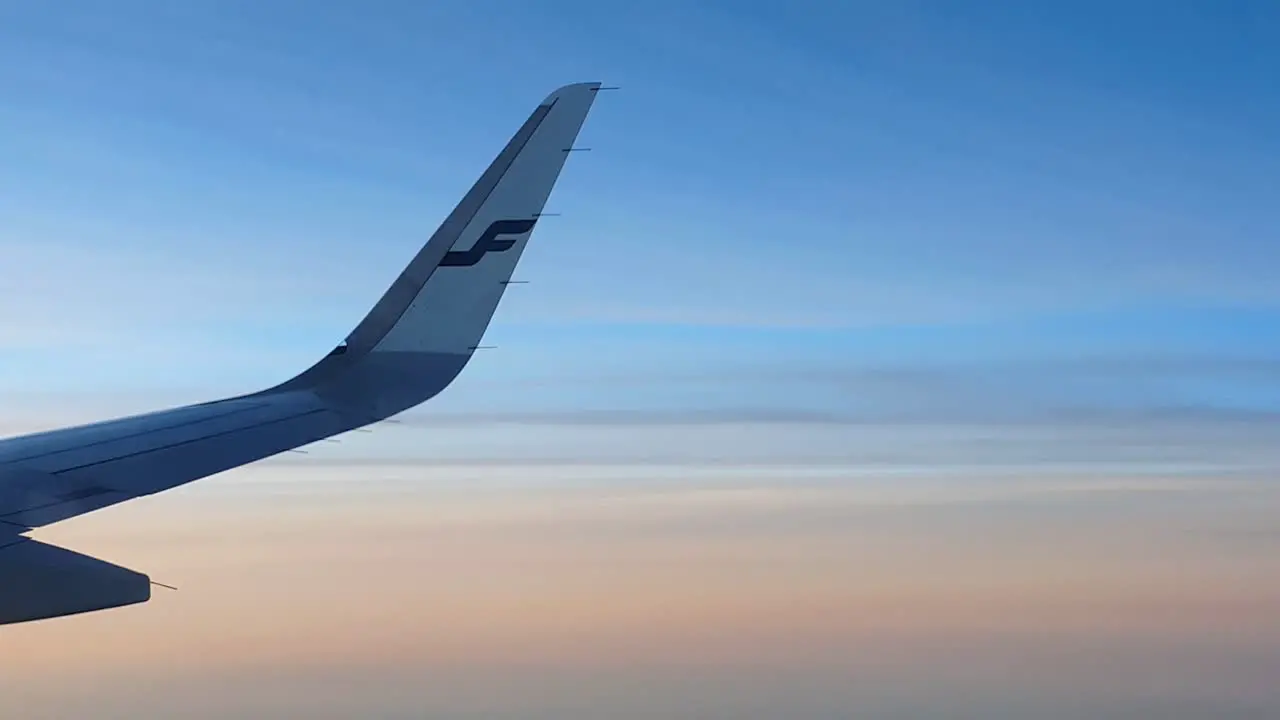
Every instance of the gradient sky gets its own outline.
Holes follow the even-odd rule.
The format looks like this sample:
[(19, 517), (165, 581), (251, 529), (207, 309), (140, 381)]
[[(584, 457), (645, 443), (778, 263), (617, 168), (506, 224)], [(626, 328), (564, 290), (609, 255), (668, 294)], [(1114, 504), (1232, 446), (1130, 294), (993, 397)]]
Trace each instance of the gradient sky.
[(355, 325), (541, 97), (567, 81), (600, 80), (623, 89), (600, 97), (561, 180), (522, 264), (480, 354), (451, 389), (401, 422), (49, 529), (40, 535), (183, 587), (142, 607), (0, 631), (0, 714), (170, 716), (176, 707), (221, 715), (387, 716), (546, 717), (1277, 717), (1280, 695), (1270, 687), (1280, 660), (1280, 283), (1280, 6), (1270, 2), (701, 2), (406, 2), (0, 0), (0, 366), (1, 432), (12, 434), (255, 389), (281, 380), (325, 353)]

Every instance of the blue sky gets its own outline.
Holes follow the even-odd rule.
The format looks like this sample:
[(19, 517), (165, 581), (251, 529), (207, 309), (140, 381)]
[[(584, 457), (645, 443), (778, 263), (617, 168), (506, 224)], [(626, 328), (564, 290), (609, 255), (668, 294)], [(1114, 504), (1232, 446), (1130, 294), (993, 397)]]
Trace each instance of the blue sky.
[(544, 411), (810, 413), (983, 419), (1101, 411), (1271, 410), (1280, 400), (1280, 291), (1273, 278), (1279, 260), (1280, 94), (1274, 90), (1280, 13), (1272, 3), (853, 3), (795, 6), (778, 3), (553, 3), (73, 2), (0, 5), (0, 244), (8, 304), (0, 386), (13, 395), (86, 392), (198, 397), (276, 381), (325, 351), (360, 318), (538, 99), (563, 82), (596, 78), (623, 87), (598, 103), (581, 140), (594, 151), (573, 158), (548, 209), (565, 214), (542, 228), (519, 273), (532, 284), (512, 289), (486, 339), (501, 349), (482, 356), (433, 408), (453, 412)]

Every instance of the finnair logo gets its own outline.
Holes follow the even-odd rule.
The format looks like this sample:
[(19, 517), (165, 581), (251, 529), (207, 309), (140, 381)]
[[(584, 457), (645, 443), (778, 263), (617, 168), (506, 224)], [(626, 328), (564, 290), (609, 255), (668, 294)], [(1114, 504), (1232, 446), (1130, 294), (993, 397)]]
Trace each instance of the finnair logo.
[(467, 251), (448, 251), (439, 263), (440, 267), (468, 267), (476, 265), (488, 252), (503, 252), (514, 246), (519, 236), (531, 231), (536, 223), (536, 219), (520, 219), (516, 220), (500, 220), (493, 223), (482, 233), (474, 245)]

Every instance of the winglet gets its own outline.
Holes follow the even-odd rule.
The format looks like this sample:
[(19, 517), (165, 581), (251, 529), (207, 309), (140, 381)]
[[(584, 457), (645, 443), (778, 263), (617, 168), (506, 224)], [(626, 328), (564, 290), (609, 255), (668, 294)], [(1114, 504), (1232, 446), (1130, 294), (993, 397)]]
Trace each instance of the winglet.
[[(475, 345), (490, 320), (481, 313), (460, 317), (444, 317), (445, 308), (427, 308), (426, 286), (439, 266), (474, 268), (463, 277), (456, 271), (436, 279), (442, 285), (454, 278), (474, 286), (487, 277), (499, 281), (509, 277), (523, 249), (523, 241), (534, 226), (566, 160), (564, 151), (572, 146), (601, 84), (594, 82), (567, 85), (546, 96), (366, 318), (345, 340), (350, 351), (363, 352), (379, 345), (386, 347), (408, 346), (453, 352)], [(447, 318), (452, 328), (470, 330), (471, 342), (450, 342), (432, 333), (432, 325), (438, 330)], [(425, 322), (427, 313), (434, 315), (431, 322)], [(485, 257), (489, 253), (504, 253)]]
[(562, 86), (541, 102), (361, 323), (327, 358), (276, 390), (306, 388), (321, 389), (361, 404), (378, 395), (376, 414), (396, 412), (429, 399), (445, 387), (459, 373), (480, 342), (550, 194), (601, 85), (598, 81)]

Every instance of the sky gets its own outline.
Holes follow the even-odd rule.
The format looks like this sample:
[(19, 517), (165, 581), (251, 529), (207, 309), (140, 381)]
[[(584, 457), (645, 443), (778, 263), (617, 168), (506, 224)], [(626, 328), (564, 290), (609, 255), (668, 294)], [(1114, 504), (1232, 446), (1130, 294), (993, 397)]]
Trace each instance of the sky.
[(253, 390), (281, 381), (325, 353), (358, 322), (536, 104), (562, 83), (598, 80), (621, 88), (599, 97), (549, 205), (510, 289), (477, 356), (450, 390), (395, 423), (40, 531), (39, 537), (146, 572), (181, 589), (137, 608), (0, 630), (0, 713), (36, 717), (300, 716), (437, 717), (1276, 717), (1280, 660), (1280, 288), (1271, 277), (1280, 263), (1280, 7), (1268, 2), (646, 2), (70, 0), (57, 4), (0, 0), (0, 399), (6, 436)]

